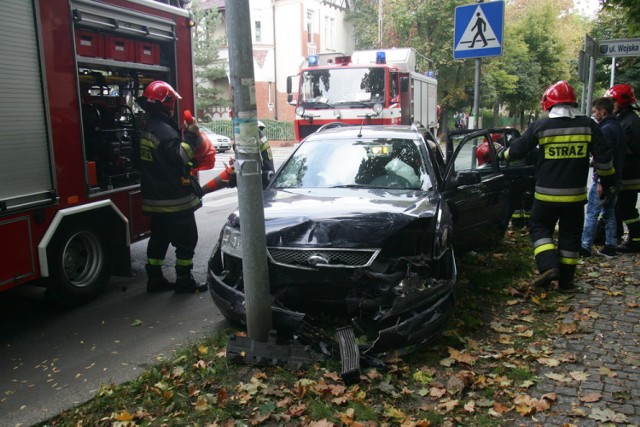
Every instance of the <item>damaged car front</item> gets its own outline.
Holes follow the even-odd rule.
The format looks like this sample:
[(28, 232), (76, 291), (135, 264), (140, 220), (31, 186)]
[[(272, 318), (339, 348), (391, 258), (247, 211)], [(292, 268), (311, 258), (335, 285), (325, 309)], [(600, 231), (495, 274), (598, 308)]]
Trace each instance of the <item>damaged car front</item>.
[[(441, 332), (452, 311), (456, 270), (451, 236), (452, 226), (450, 209), (437, 190), (437, 172), (429, 159), (428, 147), (422, 135), (407, 127), (357, 127), (325, 130), (308, 137), (279, 170), (264, 194), (264, 213), (270, 290), (272, 299), (274, 329), (293, 329), (304, 316), (346, 318), (362, 337), (364, 353), (377, 354), (392, 349), (410, 348), (433, 339)], [(242, 263), (242, 240), (239, 227), (239, 212), (234, 212), (228, 219), (209, 261), (208, 280), (211, 296), (225, 317), (236, 324), (246, 324)]]

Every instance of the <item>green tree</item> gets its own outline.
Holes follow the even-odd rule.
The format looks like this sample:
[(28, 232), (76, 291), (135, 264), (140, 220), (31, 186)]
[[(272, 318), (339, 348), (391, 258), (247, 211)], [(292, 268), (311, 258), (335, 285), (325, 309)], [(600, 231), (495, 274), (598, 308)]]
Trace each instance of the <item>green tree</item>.
[[(606, 7), (599, 11), (590, 34), (594, 40), (613, 40), (640, 37), (640, 26), (634, 27), (629, 25), (626, 10), (622, 5)], [(627, 83), (634, 87), (636, 91), (640, 90), (640, 57), (636, 56), (618, 57), (615, 61), (615, 66), (614, 83)], [(610, 85), (612, 62), (611, 58), (604, 57), (596, 59), (596, 71), (594, 93), (600, 96)], [(636, 6), (640, 9), (640, 3)], [(630, 4), (635, 2), (629, 1)]]
[[(513, 117), (518, 116), (523, 127), (526, 115), (535, 116), (539, 113), (539, 101), (543, 91), (550, 84), (558, 80), (569, 80), (577, 74), (577, 59), (587, 28), (587, 21), (573, 12), (573, 0), (512, 0), (506, 3), (503, 54), (500, 58), (482, 58), (481, 93), (480, 106), (494, 110), (495, 116), (505, 105)], [(383, 13), (382, 47), (405, 46), (414, 47), (419, 54), (429, 58), (437, 71), (438, 81), (438, 102), (442, 108), (442, 114), (445, 119), (455, 111), (470, 111), (473, 101), (475, 60), (453, 60), (453, 39), (455, 7), (470, 3), (466, 0), (381, 0)], [(377, 47), (378, 0), (354, 0), (349, 18), (357, 35), (356, 45), (358, 49), (371, 49)]]
[(191, 6), (194, 20), (196, 24), (193, 34), (194, 38), (193, 51), (195, 69), (196, 107), (200, 119), (213, 116), (213, 112), (217, 108), (230, 106), (230, 102), (221, 96), (220, 86), (227, 87), (220, 82), (227, 82), (226, 64), (219, 60), (219, 47), (224, 41), (223, 37), (215, 37), (216, 31), (222, 24), (222, 18), (216, 9), (205, 9), (203, 0), (194, 0)]
[(640, 0), (600, 0), (600, 2), (606, 12), (613, 12), (624, 21), (624, 25), (629, 32), (637, 34), (640, 30), (640, 21), (638, 18), (638, 11), (640, 11)]

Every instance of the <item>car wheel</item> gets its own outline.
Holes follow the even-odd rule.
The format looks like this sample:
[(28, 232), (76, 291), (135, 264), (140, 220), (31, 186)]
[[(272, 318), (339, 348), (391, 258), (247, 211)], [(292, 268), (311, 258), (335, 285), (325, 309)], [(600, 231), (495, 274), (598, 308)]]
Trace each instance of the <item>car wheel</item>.
[(108, 255), (106, 235), (89, 226), (81, 223), (64, 226), (59, 230), (49, 246), (47, 253), (50, 274), (47, 295), (52, 302), (66, 306), (74, 306), (84, 302), (96, 296), (106, 284), (111, 274), (112, 262)]

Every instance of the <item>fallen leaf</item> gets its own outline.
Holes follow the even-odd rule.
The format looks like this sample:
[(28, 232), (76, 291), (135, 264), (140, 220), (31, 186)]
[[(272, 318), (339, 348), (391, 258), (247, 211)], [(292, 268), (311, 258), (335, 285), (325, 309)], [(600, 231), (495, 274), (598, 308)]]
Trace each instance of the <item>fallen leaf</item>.
[(431, 387), (429, 393), (429, 394), (431, 397), (440, 398), (446, 395), (447, 391), (445, 388), (435, 387)]
[(207, 396), (198, 396), (197, 400), (193, 408), (197, 411), (205, 411), (208, 409), (209, 405), (208, 401), (206, 397)]
[(406, 414), (400, 410), (394, 407), (390, 406), (386, 406), (383, 415), (386, 417), (393, 419), (395, 422), (400, 423), (406, 418)]
[(288, 408), (287, 413), (288, 414), (292, 416), (299, 417), (306, 411), (308, 405), (300, 403), (302, 404), (293, 405)]
[(469, 401), (464, 405), (463, 409), (467, 412), (471, 413), (475, 412), (475, 402), (473, 401)]
[(449, 346), (448, 350), (451, 358), (458, 362), (463, 363), (470, 365), (474, 365), (478, 359), (478, 357), (472, 355), (464, 352), (461, 352)]
[(143, 324), (142, 320), (137, 319), (135, 320), (131, 323), (131, 326), (141, 326)]
[(498, 322), (494, 321), (490, 323), (491, 330), (492, 329), (496, 331), (496, 332), (503, 333), (511, 333), (513, 332), (512, 328), (507, 327)]
[(625, 414), (617, 413), (610, 409), (606, 408), (605, 409), (593, 407), (590, 415), (588, 415), (589, 418), (594, 419), (598, 421), (606, 422), (608, 421), (618, 423), (627, 423), (627, 418)]
[(614, 372), (608, 368), (604, 367), (600, 367), (599, 370), (599, 374), (601, 375), (605, 375), (611, 378), (617, 377), (617, 373)]
[(553, 367), (556, 367), (560, 365), (560, 361), (556, 359), (550, 358), (546, 358), (542, 357), (535, 360), (542, 365)]
[(438, 409), (442, 410), (446, 413), (451, 411), (452, 410), (458, 405), (459, 401), (457, 400), (447, 400), (449, 401), (445, 401), (438, 404)]
[(555, 381), (563, 383), (570, 382), (571, 380), (567, 377), (561, 374), (555, 373), (545, 373), (544, 375), (549, 378)]
[(599, 392), (592, 392), (578, 397), (580, 401), (590, 403), (600, 401), (603, 395)]
[(570, 376), (577, 381), (585, 381), (587, 378), (588, 380), (589, 375), (588, 373), (581, 371), (572, 371), (571, 373), (570, 371)]
[(117, 421), (132, 421), (134, 418), (132, 414), (127, 410), (126, 409), (114, 415), (114, 419)]
[(562, 335), (566, 335), (575, 333), (578, 329), (578, 327), (577, 323), (573, 322), (569, 323), (562, 322), (558, 324), (556, 328), (556, 332)]

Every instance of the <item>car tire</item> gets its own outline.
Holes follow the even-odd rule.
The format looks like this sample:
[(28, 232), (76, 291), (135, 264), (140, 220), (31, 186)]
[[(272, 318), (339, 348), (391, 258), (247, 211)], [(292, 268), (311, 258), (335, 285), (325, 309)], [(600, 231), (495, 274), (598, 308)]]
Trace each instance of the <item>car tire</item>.
[(105, 286), (111, 275), (112, 265), (112, 260), (109, 254), (106, 234), (87, 224), (81, 222), (76, 224), (65, 224), (59, 229), (47, 250), (47, 254), (49, 265), (49, 277), (46, 295), (50, 302), (59, 305), (70, 307), (76, 306), (95, 297)]

